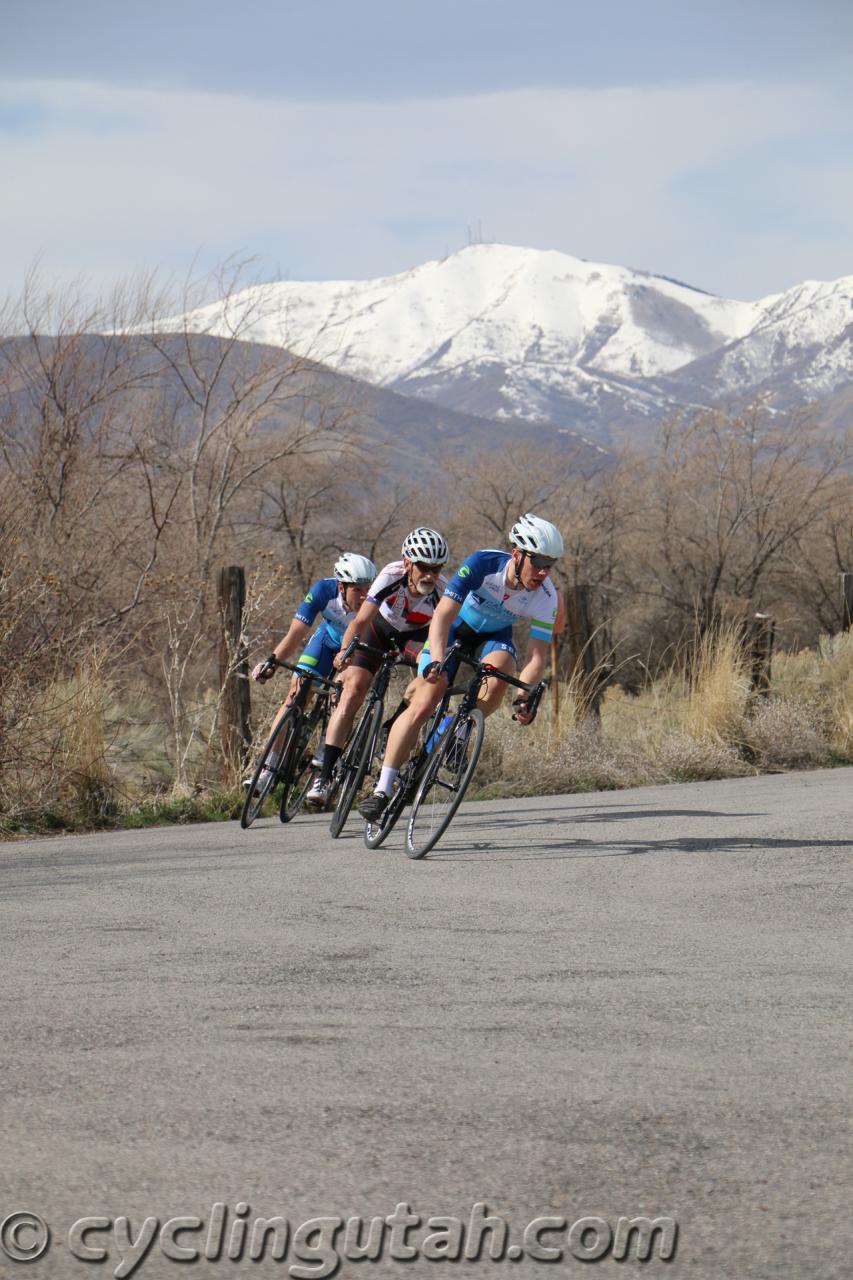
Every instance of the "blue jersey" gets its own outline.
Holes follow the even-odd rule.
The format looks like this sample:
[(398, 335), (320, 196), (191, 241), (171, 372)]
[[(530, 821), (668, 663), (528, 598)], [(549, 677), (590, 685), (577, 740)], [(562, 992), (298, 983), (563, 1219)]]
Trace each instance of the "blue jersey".
[(476, 633), (492, 633), (511, 625), (522, 618), (530, 618), (530, 639), (550, 641), (557, 612), (558, 598), (554, 584), (547, 578), (533, 591), (522, 588), (512, 589), (507, 585), (507, 567), (512, 558), (508, 552), (487, 549), (474, 552), (463, 561), (446, 587), (444, 596), (461, 604), (459, 617)]
[(333, 577), (319, 580), (313, 584), (295, 612), (295, 619), (312, 626), (319, 613), (324, 618), (327, 631), (340, 644), (345, 630), (356, 615), (356, 611), (346, 611), (338, 580)]

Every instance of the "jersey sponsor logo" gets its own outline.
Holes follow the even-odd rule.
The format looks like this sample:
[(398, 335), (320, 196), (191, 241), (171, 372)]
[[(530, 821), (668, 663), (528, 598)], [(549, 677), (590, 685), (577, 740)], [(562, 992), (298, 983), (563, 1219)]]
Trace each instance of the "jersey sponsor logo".
[(305, 596), (304, 601), (306, 603), (310, 603), (313, 599), (313, 594), (310, 592)]
[(462, 565), (458, 571), (458, 576), (463, 578), (469, 576), (471, 572), (470, 567), (466, 565)]

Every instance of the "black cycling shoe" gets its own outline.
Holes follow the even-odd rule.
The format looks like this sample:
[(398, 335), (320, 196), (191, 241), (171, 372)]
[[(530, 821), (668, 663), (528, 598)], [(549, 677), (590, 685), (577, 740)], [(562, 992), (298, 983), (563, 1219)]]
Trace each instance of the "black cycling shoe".
[(389, 802), (389, 797), (381, 792), (374, 792), (358, 804), (358, 813), (369, 822), (375, 822), (382, 816)]

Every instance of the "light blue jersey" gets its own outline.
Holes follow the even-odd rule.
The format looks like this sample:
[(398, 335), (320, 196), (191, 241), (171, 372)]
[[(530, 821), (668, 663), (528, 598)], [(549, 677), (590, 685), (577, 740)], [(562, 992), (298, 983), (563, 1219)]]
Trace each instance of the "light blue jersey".
[(523, 588), (511, 589), (507, 584), (507, 567), (512, 558), (508, 552), (485, 549), (474, 552), (463, 561), (445, 589), (445, 596), (461, 604), (459, 618), (475, 632), (486, 634), (499, 631), (524, 618), (530, 618), (530, 639), (551, 641), (558, 606), (557, 589), (547, 577), (540, 586), (532, 591)]
[(340, 644), (347, 627), (356, 615), (356, 611), (347, 611), (344, 604), (343, 597), (338, 580), (333, 577), (319, 580), (313, 584), (295, 612), (295, 618), (309, 626), (313, 624), (319, 613), (323, 616), (328, 634)]

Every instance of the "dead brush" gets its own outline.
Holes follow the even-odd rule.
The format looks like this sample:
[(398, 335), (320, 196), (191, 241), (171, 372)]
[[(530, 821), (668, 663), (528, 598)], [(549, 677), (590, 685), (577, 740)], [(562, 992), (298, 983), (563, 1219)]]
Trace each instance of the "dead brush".
[(5, 705), (15, 704), (15, 717), (7, 726), (4, 748), (3, 784), (0, 793), (4, 826), (11, 830), (28, 827), (101, 823), (117, 812), (116, 782), (107, 762), (104, 717), (108, 692), (99, 656), (94, 650), (71, 677), (56, 678), (37, 690), (22, 679), (15, 690), (4, 689)]
[(684, 728), (691, 737), (698, 740), (709, 739), (739, 747), (747, 740), (746, 725), (751, 695), (749, 662), (742, 634), (736, 624), (724, 624), (706, 631), (698, 638), (689, 668), (688, 691), (684, 713)]
[(54, 727), (57, 795), (82, 819), (96, 821), (105, 819), (117, 808), (113, 775), (108, 767), (104, 726), (108, 690), (97, 653), (93, 651), (78, 667), (71, 680), (55, 682), (45, 692), (44, 713)]

